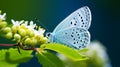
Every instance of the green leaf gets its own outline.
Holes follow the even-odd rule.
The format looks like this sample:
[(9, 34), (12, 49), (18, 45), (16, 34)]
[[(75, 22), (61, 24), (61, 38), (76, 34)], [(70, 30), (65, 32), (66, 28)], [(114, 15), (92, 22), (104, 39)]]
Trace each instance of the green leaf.
[(20, 63), (24, 63), (29, 61), (33, 56), (31, 55), (32, 51), (30, 51), (20, 50), (21, 54), (18, 52), (17, 48), (9, 48), (11, 49), (6, 50), (8, 49), (4, 49), (0, 50), (0, 67), (15, 67), (19, 65)]
[(49, 44), (45, 44), (41, 45), (41, 49), (47, 49), (52, 50), (65, 55), (67, 57), (75, 61), (86, 60), (88, 59), (88, 57), (81, 55), (80, 52), (72, 48), (66, 46), (62, 44), (56, 44), (53, 43)]
[(43, 65), (43, 67), (65, 67), (62, 61), (54, 54), (48, 51), (44, 51), (36, 53), (37, 58), (38, 58), (39, 63)]
[(11, 64), (7, 62), (5, 58), (6, 54), (6, 51), (8, 50), (2, 50), (4, 49), (0, 50), (0, 67), (17, 67), (19, 65), (17, 64)]
[(82, 52), (83, 52), (83, 53), (88, 51), (90, 49), (87, 48), (85, 48), (77, 51)]

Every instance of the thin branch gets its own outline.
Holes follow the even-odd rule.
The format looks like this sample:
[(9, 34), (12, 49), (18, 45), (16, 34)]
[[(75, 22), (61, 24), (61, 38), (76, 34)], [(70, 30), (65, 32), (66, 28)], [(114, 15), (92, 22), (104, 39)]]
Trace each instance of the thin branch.
[(17, 44), (0, 44), (0, 46), (7, 47), (14, 47), (15, 46), (19, 47), (24, 50), (29, 50), (38, 51), (39, 48), (32, 47), (32, 46), (27, 48), (23, 46), (25, 45), (20, 43), (19, 43)]
[(26, 50), (31, 50), (36, 51), (37, 48), (33, 47), (32, 46), (28, 48), (24, 47), (24, 44), (18, 43), (18, 45), (21, 49)]
[(0, 46), (8, 47), (12, 47), (16, 45), (14, 44), (0, 44)]

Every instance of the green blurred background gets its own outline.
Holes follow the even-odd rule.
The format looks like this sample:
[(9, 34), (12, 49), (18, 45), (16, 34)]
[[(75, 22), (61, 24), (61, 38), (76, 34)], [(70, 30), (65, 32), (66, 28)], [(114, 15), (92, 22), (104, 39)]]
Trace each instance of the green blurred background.
[[(92, 16), (92, 24), (90, 29), (89, 30), (91, 33), (91, 40), (98, 40), (104, 44), (107, 48), (108, 49), (108, 53), (112, 62), (113, 67), (120, 67), (119, 60), (118, 60), (120, 55), (119, 54), (119, 50), (120, 48), (119, 43), (119, 39), (120, 31), (119, 33), (120, 17), (120, 0), (0, 0), (0, 10), (7, 13), (7, 21), (9, 22), (12, 20), (10, 19), (19, 20), (26, 20), (30, 21), (31, 20), (35, 21), (38, 25), (42, 25), (45, 29), (46, 26), (47, 28), (49, 31), (49, 32), (53, 31), (53, 30), (58, 23), (59, 23), (72, 12), (77, 9), (83, 6), (89, 6), (90, 10), (91, 8)], [(28, 63), (22, 64), (18, 67), (36, 67), (40, 66), (36, 58), (34, 58)], [(2, 39), (1, 40), (0, 38), (0, 43), (8, 43), (10, 42)], [(39, 22), (35, 20), (36, 17), (39, 21)]]

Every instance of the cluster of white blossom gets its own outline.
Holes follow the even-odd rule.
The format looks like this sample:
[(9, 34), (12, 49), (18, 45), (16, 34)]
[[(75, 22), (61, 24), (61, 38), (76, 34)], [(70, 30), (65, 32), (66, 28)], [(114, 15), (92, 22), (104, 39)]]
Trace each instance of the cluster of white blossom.
[(70, 59), (61, 54), (58, 54), (58, 56), (62, 61), (63, 59), (63, 61), (66, 65), (66, 67), (90, 67), (88, 66), (97, 67), (112, 67), (111, 62), (110, 64), (110, 60), (107, 53), (106, 54), (106, 49), (101, 43), (97, 41), (92, 41), (94, 42), (91, 42), (87, 49), (89, 50), (87, 52), (83, 52), (83, 54), (89, 57), (89, 59), (85, 61), (79, 62), (73, 61)]
[(11, 22), (12, 22), (12, 26), (8, 25), (8, 23), (4, 20), (6, 20), (5, 16), (6, 18), (6, 13), (2, 14), (1, 13), (0, 11), (0, 34), (2, 34), (2, 36), (6, 37), (8, 39), (12, 39), (17, 42), (24, 43), (22, 44), (30, 45), (34, 46), (42, 44), (47, 42), (47, 38), (45, 37), (44, 36), (45, 29), (42, 28), (37, 26), (37, 25), (32, 22), (34, 21), (30, 21), (30, 22), (22, 20), (23, 21), (16, 21), (12, 19)]

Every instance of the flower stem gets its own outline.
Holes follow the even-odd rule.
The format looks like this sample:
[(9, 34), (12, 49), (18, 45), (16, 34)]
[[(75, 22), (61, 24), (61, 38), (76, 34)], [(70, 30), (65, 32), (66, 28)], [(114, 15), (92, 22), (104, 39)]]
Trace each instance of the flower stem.
[(19, 47), (24, 50), (30, 50), (37, 51), (38, 49), (39, 48), (32, 47), (32, 46), (28, 48), (24, 47), (24, 44), (23, 44), (17, 43), (19, 44), (0, 44), (0, 46), (7, 47), (12, 47), (16, 46)]
[(0, 44), (0, 46), (8, 47), (12, 47), (16, 45), (14, 44)]

